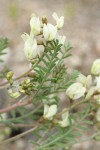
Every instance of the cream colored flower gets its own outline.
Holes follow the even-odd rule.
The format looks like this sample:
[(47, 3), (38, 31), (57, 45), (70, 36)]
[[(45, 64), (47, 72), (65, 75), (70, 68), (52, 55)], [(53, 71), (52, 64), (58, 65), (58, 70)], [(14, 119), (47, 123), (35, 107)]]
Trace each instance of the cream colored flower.
[(95, 80), (96, 84), (96, 89), (99, 93), (100, 91), (100, 76), (98, 78), (97, 76)]
[(52, 17), (56, 20), (57, 28), (59, 29), (63, 27), (64, 23), (64, 16), (58, 17), (57, 13), (54, 12), (52, 16), (54, 16)]
[(33, 39), (33, 37), (28, 35), (29, 34), (24, 33), (26, 34), (24, 34), (21, 36), (24, 41), (25, 41), (24, 46), (24, 51), (26, 58), (30, 61), (31, 61), (39, 55), (40, 55), (40, 51), (38, 50), (37, 43), (36, 39)]
[(100, 121), (100, 108), (99, 108), (96, 114), (96, 117), (97, 121)]
[(45, 24), (44, 23), (43, 30), (43, 35), (46, 41), (51, 41), (55, 39), (57, 32), (57, 27), (52, 25), (53, 24), (48, 23), (47, 25)]
[(83, 86), (81, 83), (74, 83), (68, 87), (66, 91), (66, 95), (71, 99), (74, 100), (79, 98), (83, 96), (84, 96), (85, 92), (86, 92), (86, 88), (84, 87)]
[(86, 95), (85, 99), (90, 99), (92, 97), (96, 90), (95, 91), (95, 87), (91, 87), (88, 91)]
[(32, 16), (30, 22), (31, 31), (30, 35), (32, 35), (32, 36), (40, 34), (41, 30), (41, 24), (38, 16), (37, 18), (34, 13), (33, 15), (32, 13)]
[(91, 86), (92, 82), (92, 77), (93, 76), (89, 75), (87, 77), (82, 74), (80, 74), (78, 78), (76, 80), (77, 82), (82, 83), (85, 88), (89, 88)]
[(98, 59), (94, 61), (91, 69), (91, 73), (94, 75), (100, 75), (100, 59)]
[(65, 127), (69, 126), (70, 122), (69, 124), (69, 114), (67, 110), (66, 112), (62, 113), (62, 120), (60, 121), (58, 121), (58, 123), (61, 127)]
[(44, 112), (43, 117), (48, 120), (52, 120), (54, 116), (57, 112), (57, 105), (53, 104), (54, 105), (49, 106), (46, 104), (44, 104)]
[(58, 40), (59, 44), (60, 44), (64, 45), (66, 38), (65, 36), (61, 36), (58, 34), (57, 33), (56, 39)]

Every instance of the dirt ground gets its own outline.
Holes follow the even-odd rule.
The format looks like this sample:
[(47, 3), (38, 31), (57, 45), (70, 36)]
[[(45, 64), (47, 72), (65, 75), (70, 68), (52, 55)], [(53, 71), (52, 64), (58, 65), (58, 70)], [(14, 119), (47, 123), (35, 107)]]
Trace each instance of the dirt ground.
[[(7, 37), (9, 40), (9, 55), (7, 55), (6, 59), (5, 57), (7, 66), (11, 68), (14, 72), (16, 76), (20, 75), (21, 74), (28, 69), (29, 65), (24, 55), (23, 50), (23, 42), (21, 38), (21, 34), (24, 32), (29, 32), (29, 23), (30, 17), (32, 13), (35, 13), (41, 17), (45, 15), (46, 15), (51, 22), (53, 22), (53, 20), (51, 16), (54, 11), (58, 13), (60, 15), (64, 15), (65, 19), (65, 23), (64, 27), (61, 32), (62, 36), (63, 34), (67, 37), (67, 41), (71, 43), (73, 47), (73, 56), (67, 60), (66, 59), (66, 64), (69, 68), (73, 69), (77, 69), (83, 73), (84, 74), (89, 74), (92, 63), (96, 58), (100, 58), (100, 0), (48, 0), (0, 0), (0, 37)], [(74, 150), (99, 150), (100, 148), (100, 143), (98, 142), (89, 141), (81, 144), (76, 145), (71, 149)], [(23, 150), (32, 150), (31, 146), (27, 144), (26, 145), (24, 140), (20, 140), (9, 146), (1, 147), (0, 150), (13, 150), (11, 149), (18, 150), (16, 149)]]

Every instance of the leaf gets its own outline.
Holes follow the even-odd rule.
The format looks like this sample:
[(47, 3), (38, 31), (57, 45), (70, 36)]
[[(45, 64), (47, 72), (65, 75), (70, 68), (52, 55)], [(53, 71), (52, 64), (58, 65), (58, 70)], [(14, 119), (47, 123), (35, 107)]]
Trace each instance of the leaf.
[[(7, 47), (8, 43), (8, 39), (6, 38), (0, 38), (0, 56), (5, 55), (6, 54), (5, 49)], [(0, 58), (0, 62), (3, 62), (2, 58), (1, 60)]]

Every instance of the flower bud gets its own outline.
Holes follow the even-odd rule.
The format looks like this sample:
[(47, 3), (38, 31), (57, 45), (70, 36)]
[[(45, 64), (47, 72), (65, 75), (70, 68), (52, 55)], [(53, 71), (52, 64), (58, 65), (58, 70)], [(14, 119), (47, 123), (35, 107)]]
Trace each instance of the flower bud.
[(63, 16), (59, 17), (58, 16), (55, 12), (54, 12), (52, 16), (54, 16), (52, 17), (56, 20), (57, 28), (59, 29), (63, 27), (64, 23), (64, 17)]
[(91, 69), (91, 73), (94, 75), (100, 75), (100, 59), (98, 59), (94, 61)]
[(7, 79), (12, 86), (13, 83), (13, 81), (12, 76), (13, 78), (13, 73), (14, 72), (10, 71), (8, 72), (6, 78), (7, 76)]
[(44, 15), (44, 17), (42, 17), (42, 23), (47, 25), (47, 19)]
[(48, 120), (52, 120), (54, 116), (57, 112), (57, 105), (53, 104), (54, 105), (49, 106), (46, 104), (44, 104), (44, 112), (43, 117)]
[(81, 83), (73, 83), (72, 85), (68, 87), (66, 91), (66, 95), (71, 99), (74, 100), (79, 98), (83, 96), (84, 96), (85, 92), (86, 92), (86, 88), (84, 87), (83, 86)]
[(19, 92), (13, 92), (12, 89), (9, 89), (8, 92), (11, 97), (16, 99), (17, 98), (22, 94)]
[(48, 23), (47, 25), (45, 24), (44, 23), (43, 30), (43, 35), (46, 41), (51, 41), (56, 37), (57, 31), (57, 27), (52, 25), (53, 24)]
[(32, 16), (30, 22), (31, 31), (30, 35), (32, 35), (32, 36), (40, 34), (41, 30), (41, 24), (38, 16), (37, 18), (34, 13), (33, 15), (32, 13)]
[(25, 55), (28, 60), (31, 61), (39, 55), (40, 55), (40, 52), (37, 48), (37, 43), (36, 39), (33, 39), (33, 37), (28, 35), (29, 34), (24, 33), (26, 34), (24, 34), (21, 36), (24, 41), (25, 41), (24, 48)]
[(67, 111), (63, 113), (62, 111), (62, 120), (60, 121), (58, 121), (58, 123), (61, 127), (65, 127), (69, 126), (69, 117), (68, 119), (69, 115), (68, 111)]

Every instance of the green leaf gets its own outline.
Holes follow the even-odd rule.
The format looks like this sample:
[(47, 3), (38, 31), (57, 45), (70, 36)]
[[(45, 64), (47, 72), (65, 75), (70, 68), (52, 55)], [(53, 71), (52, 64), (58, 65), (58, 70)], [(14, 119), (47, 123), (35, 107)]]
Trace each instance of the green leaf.
[[(8, 43), (8, 39), (6, 38), (0, 38), (0, 56), (1, 56), (6, 54), (5, 49), (7, 47)], [(4, 61), (0, 59), (0, 62), (2, 62)]]

